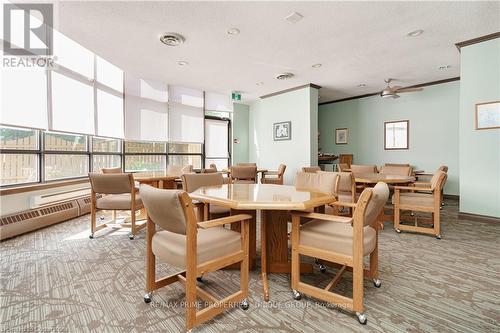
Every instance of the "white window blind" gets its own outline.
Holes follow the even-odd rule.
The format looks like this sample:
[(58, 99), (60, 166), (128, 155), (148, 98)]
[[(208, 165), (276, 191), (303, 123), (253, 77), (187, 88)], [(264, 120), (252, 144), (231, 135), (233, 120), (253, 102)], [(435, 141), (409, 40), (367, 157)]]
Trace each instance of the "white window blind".
[(217, 111), (232, 112), (232, 105), (229, 94), (227, 95), (215, 93), (206, 92), (205, 95), (205, 109), (208, 110), (213, 111)]
[(64, 66), (64, 67), (88, 78), (94, 78), (94, 54), (89, 50), (54, 29), (53, 31), (54, 45), (54, 54), (57, 64)]
[(6, 125), (28, 127), (40, 129), (48, 129), (47, 104), (47, 80), (45, 70), (41, 69), (30, 68), (28, 69), (2, 69), (0, 72), (1, 78), (0, 82), (1, 102), (0, 123)]
[(123, 72), (121, 69), (102, 58), (96, 55), (96, 78), (97, 82), (113, 89), (118, 92), (123, 92)]
[(100, 136), (118, 138), (124, 138), (124, 119), (123, 98), (122, 94), (118, 96), (102, 90), (98, 88), (97, 93), (97, 135)]
[(169, 86), (169, 141), (173, 142), (196, 143), (204, 143), (204, 103), (203, 92), (195, 89), (176, 86)]
[(219, 120), (205, 119), (205, 154), (207, 158), (228, 158), (228, 122)]
[(93, 88), (91, 84), (87, 84), (56, 72), (52, 72), (52, 123), (51, 130), (69, 132), (81, 134), (95, 134), (94, 123), (94, 107)]
[(168, 120), (167, 116), (168, 112), (168, 88), (167, 84), (141, 79), (125, 74), (125, 138), (128, 140), (151, 141), (168, 141)]

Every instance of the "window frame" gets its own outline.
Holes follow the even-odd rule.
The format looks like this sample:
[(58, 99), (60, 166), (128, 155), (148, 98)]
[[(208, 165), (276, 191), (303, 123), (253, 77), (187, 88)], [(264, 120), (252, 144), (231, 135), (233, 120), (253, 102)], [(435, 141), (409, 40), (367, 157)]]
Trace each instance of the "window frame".
[(205, 144), (203, 143), (191, 143), (192, 144), (197, 144), (201, 145), (201, 148), (200, 153), (171, 153), (169, 152), (169, 148), (170, 144), (190, 144), (190, 143), (182, 142), (167, 142), (167, 166), (169, 165), (168, 160), (168, 156), (200, 156), (201, 160), (201, 168), (196, 170), (193, 166), (193, 171), (200, 171), (204, 168), (205, 168), (204, 162), (205, 150)]
[[(165, 156), (165, 172), (168, 165), (168, 142), (164, 141), (149, 141), (129, 140), (122, 140), (122, 171), (127, 172), (125, 166), (126, 155), (127, 156)], [(126, 146), (126, 142), (134, 142), (155, 143), (165, 143), (165, 150), (163, 153), (153, 152), (141, 152), (127, 153), (125, 148)], [(137, 171), (128, 171), (131, 172), (139, 172)]]

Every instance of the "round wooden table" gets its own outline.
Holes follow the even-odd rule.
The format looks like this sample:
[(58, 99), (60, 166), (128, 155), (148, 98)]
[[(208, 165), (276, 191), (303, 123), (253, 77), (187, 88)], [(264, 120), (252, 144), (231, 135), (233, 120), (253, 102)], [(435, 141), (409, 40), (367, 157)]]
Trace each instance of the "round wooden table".
[(134, 179), (140, 183), (146, 183), (158, 188), (169, 189), (176, 189), (175, 180), (180, 178), (178, 175), (173, 175), (169, 174), (165, 171), (149, 171), (147, 172), (139, 172), (133, 173)]
[(410, 183), (415, 181), (415, 177), (410, 176), (394, 175), (389, 175), (377, 173), (360, 173), (358, 174), (354, 174), (355, 181), (356, 183), (375, 184), (379, 182), (383, 182), (389, 184), (403, 184)]
[[(288, 235), (287, 224), (289, 220), (289, 211), (296, 210), (304, 210), (322, 206), (335, 201), (334, 195), (296, 190), (294, 186), (267, 184), (229, 184), (220, 186), (203, 187), (189, 194), (192, 198), (206, 204), (214, 204), (232, 209), (230, 214), (239, 214), (243, 213), (252, 215), (254, 223), (250, 223), (250, 245), (249, 254), (251, 267), (255, 266), (256, 248), (256, 212), (260, 211), (261, 253), (261, 271), (264, 293), (264, 300), (269, 301), (268, 273), (290, 273), (291, 267), (288, 258)], [(300, 271), (312, 272), (312, 265), (303, 264)]]

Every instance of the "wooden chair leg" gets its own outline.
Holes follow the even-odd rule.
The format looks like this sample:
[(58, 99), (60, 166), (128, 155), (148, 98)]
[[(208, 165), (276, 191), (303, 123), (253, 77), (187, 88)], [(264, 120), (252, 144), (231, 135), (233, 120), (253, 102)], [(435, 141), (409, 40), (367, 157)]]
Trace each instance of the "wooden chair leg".
[(400, 228), (399, 230), (400, 224), (400, 212), (399, 205), (397, 204), (395, 205), (394, 206), (394, 227), (397, 232), (400, 232)]
[[(155, 225), (148, 217), (147, 222), (147, 234), (146, 239), (147, 237), (146, 252), (146, 291), (150, 300), (151, 294), (154, 289), (156, 276), (155, 275), (155, 256), (152, 250), (152, 239), (155, 232)], [(146, 302), (147, 301), (145, 297)]]
[(113, 222), (116, 222), (117, 214), (116, 210), (112, 210), (112, 218)]
[(248, 297), (249, 268), (249, 222), (250, 221), (246, 220), (241, 222), (241, 245), (244, 252), (244, 258), (240, 264), (240, 289), (242, 292), (244, 298)]
[(440, 222), (440, 202), (438, 206), (435, 210), (433, 221), (434, 233), (435, 231), (436, 238), (441, 239)]
[(300, 281), (300, 254), (298, 250), (299, 243), (300, 221), (300, 216), (292, 216), (292, 247), (291, 270), (291, 287), (294, 292), (298, 290), (298, 285)]
[(136, 230), (136, 213), (135, 209), (133, 210), (131, 210), (131, 235), (128, 237), (132, 239), (135, 237), (137, 231)]
[(96, 231), (96, 209), (95, 205), (92, 205), (91, 208), (91, 233), (90, 238), (93, 238)]
[(353, 265), (353, 310), (358, 313), (363, 313), (363, 281), (364, 275), (363, 262), (363, 258), (355, 259)]

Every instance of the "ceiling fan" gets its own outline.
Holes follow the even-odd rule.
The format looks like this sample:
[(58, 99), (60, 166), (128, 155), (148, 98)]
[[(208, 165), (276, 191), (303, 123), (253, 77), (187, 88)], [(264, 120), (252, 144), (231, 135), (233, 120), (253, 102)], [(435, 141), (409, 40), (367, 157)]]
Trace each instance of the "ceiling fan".
[(384, 98), (397, 98), (401, 97), (397, 94), (401, 93), (412, 92), (422, 91), (424, 89), (422, 88), (404, 88), (400, 86), (391, 86), (390, 83), (394, 80), (390, 78), (384, 80), (387, 84), (387, 86), (380, 92), (380, 96)]

